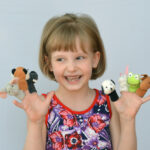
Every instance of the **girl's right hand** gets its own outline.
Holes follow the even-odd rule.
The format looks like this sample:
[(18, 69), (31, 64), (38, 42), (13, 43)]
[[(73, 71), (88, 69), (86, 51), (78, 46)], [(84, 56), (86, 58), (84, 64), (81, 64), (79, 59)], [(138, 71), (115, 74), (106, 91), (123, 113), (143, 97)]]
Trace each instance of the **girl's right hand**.
[(45, 119), (45, 115), (47, 114), (50, 103), (51, 100), (54, 94), (54, 91), (48, 93), (46, 98), (43, 97), (45, 96), (40, 96), (36, 93), (35, 93), (30, 94), (27, 90), (25, 93), (25, 96), (23, 100), (21, 101), (23, 102), (19, 102), (15, 100), (13, 102), (16, 106), (24, 110), (26, 113), (29, 121), (35, 123), (42, 123)]

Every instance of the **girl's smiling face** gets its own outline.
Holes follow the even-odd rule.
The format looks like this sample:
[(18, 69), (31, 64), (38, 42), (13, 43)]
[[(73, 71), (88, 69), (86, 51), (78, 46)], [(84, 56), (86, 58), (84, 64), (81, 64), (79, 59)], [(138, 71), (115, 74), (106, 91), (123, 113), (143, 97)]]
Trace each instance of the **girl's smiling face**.
[(77, 39), (76, 44), (76, 51), (62, 51), (64, 50), (56, 51), (52, 52), (51, 56), (51, 60), (50, 71), (52, 71), (54, 74), (56, 80), (59, 84), (60, 88), (63, 88), (69, 90), (78, 90), (86, 86), (88, 87), (88, 82), (91, 78), (92, 72), (92, 68), (96, 68), (98, 64), (100, 58), (100, 54), (98, 51), (94, 53), (90, 50), (88, 42), (86, 45), (85, 43), (85, 48), (86, 52), (83, 51), (80, 46), (80, 43)]

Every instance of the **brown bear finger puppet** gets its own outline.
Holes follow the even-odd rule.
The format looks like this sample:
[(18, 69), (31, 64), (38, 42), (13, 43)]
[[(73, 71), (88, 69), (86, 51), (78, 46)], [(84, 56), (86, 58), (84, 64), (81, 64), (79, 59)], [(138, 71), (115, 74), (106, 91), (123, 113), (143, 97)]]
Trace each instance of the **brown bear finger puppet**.
[(24, 98), (25, 94), (22, 90), (19, 89), (18, 83), (18, 79), (16, 78), (14, 78), (11, 82), (7, 84), (4, 88), (0, 90), (0, 97), (3, 98), (7, 98), (7, 94), (11, 96), (14, 96), (21, 100)]
[(17, 76), (18, 80), (19, 89), (24, 91), (29, 90), (30, 93), (37, 92), (37, 91), (34, 85), (35, 83), (38, 79), (38, 74), (34, 71), (30, 71), (32, 72), (28, 73), (28, 70), (22, 67), (18, 67), (18, 68), (12, 70), (12, 72), (15, 78), (16, 78)]
[(150, 76), (146, 75), (148, 74), (144, 74), (140, 76), (143, 76), (141, 79), (140, 87), (136, 90), (136, 94), (141, 97), (143, 97), (146, 93), (147, 91), (150, 87)]
[(18, 83), (19, 89), (24, 91), (28, 90), (28, 85), (26, 80), (30, 78), (29, 77), (27, 69), (26, 69), (22, 67), (17, 67), (16, 69), (12, 69), (12, 73), (15, 79), (16, 77), (18, 79)]

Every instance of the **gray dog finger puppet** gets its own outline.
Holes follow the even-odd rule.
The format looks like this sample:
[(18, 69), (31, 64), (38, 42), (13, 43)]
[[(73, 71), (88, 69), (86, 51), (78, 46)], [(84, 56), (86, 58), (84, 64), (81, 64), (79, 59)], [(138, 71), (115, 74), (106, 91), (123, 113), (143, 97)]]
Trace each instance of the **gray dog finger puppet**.
[(18, 84), (17, 85), (17, 80), (16, 79), (12, 81), (7, 84), (4, 88), (0, 90), (0, 97), (2, 98), (6, 98), (7, 96), (7, 94), (11, 96), (14, 96), (21, 100), (24, 98), (25, 94), (23, 91), (24, 90), (20, 90)]
[(109, 95), (111, 99), (112, 102), (114, 102), (118, 100), (119, 98), (117, 93), (115, 89), (115, 82), (112, 80), (106, 80), (102, 82), (102, 91), (105, 95)]

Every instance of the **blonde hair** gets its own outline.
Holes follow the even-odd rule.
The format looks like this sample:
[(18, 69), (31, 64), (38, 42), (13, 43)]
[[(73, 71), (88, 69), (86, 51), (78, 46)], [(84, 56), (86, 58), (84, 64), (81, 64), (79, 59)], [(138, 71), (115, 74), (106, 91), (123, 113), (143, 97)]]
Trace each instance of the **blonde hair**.
[[(54, 17), (47, 22), (43, 30), (43, 32), (41, 38), (40, 48), (39, 57), (39, 63), (41, 71), (52, 80), (56, 80), (53, 73), (49, 68), (51, 60), (51, 53), (54, 51), (58, 51), (62, 50), (67, 51), (76, 51), (76, 40), (78, 37), (80, 41), (80, 45), (83, 51), (86, 52), (84, 48), (85, 41), (90, 43), (91, 50), (93, 50), (93, 53), (97, 51), (99, 51), (101, 56), (97, 68), (93, 68), (92, 73), (91, 79), (95, 79), (99, 77), (104, 73), (106, 66), (106, 60), (105, 51), (102, 39), (101, 38), (96, 24), (93, 19), (89, 16), (84, 14), (80, 15), (70, 14), (65, 14), (65, 15)], [(44, 58), (47, 57), (48, 61)]]

